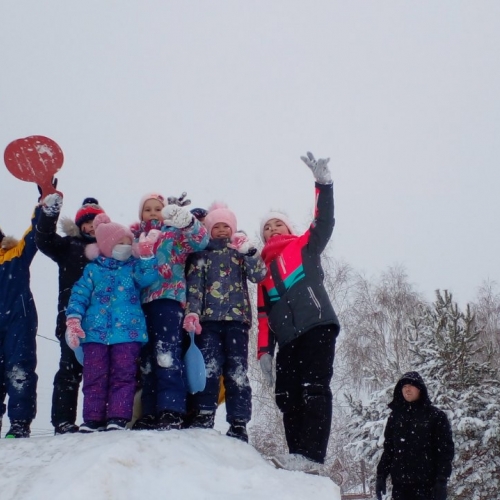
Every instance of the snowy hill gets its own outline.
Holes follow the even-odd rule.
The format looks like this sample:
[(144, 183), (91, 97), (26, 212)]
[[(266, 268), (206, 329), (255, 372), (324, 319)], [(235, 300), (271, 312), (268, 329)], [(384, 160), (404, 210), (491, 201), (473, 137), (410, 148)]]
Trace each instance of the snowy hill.
[(282, 500), (313, 498), (317, 500), (340, 500), (339, 488), (329, 479), (300, 473), (276, 470), (251, 446), (227, 437), (216, 430), (192, 430), (162, 432), (152, 431), (127, 431), (103, 432), (90, 435), (79, 434), (18, 440), (2, 440), (0, 448), (0, 497), (4, 500), (46, 500), (78, 499), (111, 500), (168, 498), (183, 500), (267, 500), (271, 498)]

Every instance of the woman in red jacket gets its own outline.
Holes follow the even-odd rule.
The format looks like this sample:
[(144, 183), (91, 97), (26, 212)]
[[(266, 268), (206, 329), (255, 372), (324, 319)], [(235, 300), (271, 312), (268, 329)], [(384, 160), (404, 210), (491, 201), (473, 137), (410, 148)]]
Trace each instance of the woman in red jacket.
[(324, 277), (320, 256), (330, 239), (334, 226), (333, 183), (328, 165), (329, 159), (316, 159), (309, 153), (302, 159), (311, 170), (315, 178), (315, 190), (316, 202), (314, 219), (307, 231), (301, 236), (297, 235), (285, 214), (272, 212), (262, 219), (261, 235), (265, 244), (262, 255), (268, 270), (266, 278), (258, 284), (258, 311), (259, 315), (258, 354), (262, 370), (268, 383), (273, 384), (272, 363), (274, 348), (277, 342), (275, 397), (282, 414), (289, 454), (272, 458), (275, 465), (282, 468), (307, 472), (318, 472), (325, 458), (331, 426), (332, 410), (332, 396), (330, 384), (333, 373), (333, 365), (336, 339), (340, 329), (340, 325), (323, 282)]

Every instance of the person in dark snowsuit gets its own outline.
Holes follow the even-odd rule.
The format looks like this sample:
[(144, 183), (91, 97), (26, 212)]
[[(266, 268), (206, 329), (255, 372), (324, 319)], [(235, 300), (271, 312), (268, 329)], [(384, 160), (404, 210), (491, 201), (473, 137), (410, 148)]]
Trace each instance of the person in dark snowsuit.
[(261, 236), (265, 244), (262, 250), (262, 257), (268, 269), (266, 278), (258, 284), (258, 356), (263, 373), (270, 386), (273, 382), (272, 363), (275, 341), (279, 347), (276, 359), (276, 404), (282, 412), (286, 438), (290, 454), (273, 458), (275, 465), (291, 470), (300, 470), (306, 472), (317, 472), (324, 462), (331, 428), (332, 410), (332, 397), (330, 382), (332, 378), (336, 339), (340, 329), (340, 325), (323, 282), (324, 277), (320, 257), (332, 234), (335, 221), (334, 216), (333, 183), (328, 165), (329, 159), (316, 159), (310, 152), (307, 157), (301, 157), (314, 174), (316, 202), (314, 219), (307, 231), (298, 237), (285, 214), (278, 212), (270, 212), (261, 221)]
[(9, 395), (8, 411), (11, 427), (4, 437), (11, 438), (28, 438), (30, 434), (30, 425), (36, 414), (37, 398), (36, 390), (38, 377), (35, 371), (37, 362), (36, 349), (36, 338), (38, 323), (37, 311), (30, 287), (30, 266), (37, 251), (34, 227), (41, 209), (37, 206), (32, 217), (31, 225), (20, 240), (6, 236), (0, 228), (0, 421), (6, 410), (4, 402), (7, 394)]
[(54, 377), (51, 414), (51, 421), (56, 434), (74, 433), (79, 430), (76, 424), (78, 395), (80, 385), (82, 378), (82, 366), (77, 360), (74, 352), (67, 344), (65, 340), (66, 322), (66, 310), (73, 285), (82, 276), (84, 268), (89, 261), (85, 255), (86, 246), (95, 242), (93, 223), (95, 216), (104, 212), (95, 198), (86, 198), (77, 213), (74, 222), (69, 218), (62, 218), (61, 227), (66, 236), (57, 235), (57, 224), (62, 204), (62, 197), (56, 193), (47, 196), (43, 201), (42, 211), (36, 227), (36, 243), (40, 251), (49, 257), (58, 265), (59, 271), (58, 311), (55, 334), (60, 343), (60, 354), (59, 369)]
[(454, 448), (451, 426), (445, 413), (431, 404), (426, 385), (418, 372), (407, 372), (396, 384), (392, 401), (389, 405), (392, 411), (388, 419), (384, 434), (385, 440), (383, 453), (377, 468), (376, 492), (378, 500), (386, 493), (386, 479), (390, 474), (393, 487), (392, 500), (446, 500), (447, 481), (451, 473)]

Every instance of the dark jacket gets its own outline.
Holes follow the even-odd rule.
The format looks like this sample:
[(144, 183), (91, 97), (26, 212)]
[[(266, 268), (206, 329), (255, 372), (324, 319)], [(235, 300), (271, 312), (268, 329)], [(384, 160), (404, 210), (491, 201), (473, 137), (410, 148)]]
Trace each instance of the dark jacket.
[(58, 264), (59, 273), (58, 313), (57, 318), (56, 335), (59, 340), (63, 338), (66, 328), (66, 318), (65, 313), (73, 285), (82, 276), (84, 268), (89, 261), (85, 255), (85, 247), (89, 244), (96, 241), (92, 239), (85, 240), (82, 236), (78, 227), (74, 222), (67, 218), (63, 220), (62, 227), (67, 236), (62, 236), (56, 233), (58, 217), (52, 217), (45, 214), (42, 209), (36, 228), (36, 243), (40, 251)]
[[(438, 477), (447, 478), (451, 475), (454, 448), (451, 426), (445, 413), (431, 404), (424, 381), (417, 372), (408, 372), (398, 382), (395, 387), (393, 401), (388, 405), (392, 410), (387, 423), (384, 434), (385, 440), (383, 453), (377, 469), (377, 474), (385, 478), (390, 475), (394, 484), (417, 485), (434, 485)], [(402, 393), (403, 386), (408, 383), (420, 389), (420, 398), (416, 401), (410, 403), (405, 400)]]
[(30, 287), (30, 266), (37, 251), (34, 227), (37, 219), (40, 215), (41, 210), (38, 206), (33, 214), (30, 226), (19, 241), (7, 236), (3, 241), (5, 248), (0, 248), (0, 329), (11, 323), (16, 323), (18, 315), (28, 316), (28, 309), (36, 311), (35, 305)]
[(186, 313), (195, 313), (199, 315), (200, 321), (239, 321), (250, 326), (252, 317), (247, 283), (247, 279), (254, 283), (261, 281), (266, 276), (266, 267), (259, 253), (251, 255), (243, 255), (237, 251), (226, 246), (231, 240), (225, 239), (211, 239), (205, 250), (191, 254), (187, 271), (187, 300)]
[[(259, 316), (258, 357), (267, 352), (273, 355), (275, 339), (281, 347), (306, 332), (318, 326), (333, 325), (338, 332), (340, 325), (323, 282), (324, 276), (320, 257), (332, 234), (335, 222), (334, 215), (333, 184), (324, 185), (315, 183), (316, 198), (315, 217), (309, 229), (302, 236), (275, 236), (268, 241), (261, 252), (268, 269), (266, 277), (258, 286), (258, 310)], [(283, 239), (285, 245), (274, 253), (272, 249), (277, 247)]]

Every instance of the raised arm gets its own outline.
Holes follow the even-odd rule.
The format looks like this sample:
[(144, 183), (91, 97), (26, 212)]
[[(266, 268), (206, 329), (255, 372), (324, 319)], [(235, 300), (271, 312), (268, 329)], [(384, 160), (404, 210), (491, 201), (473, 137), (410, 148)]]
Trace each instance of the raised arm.
[(333, 231), (335, 223), (334, 212), (333, 183), (330, 170), (328, 166), (329, 158), (316, 160), (312, 153), (308, 152), (306, 157), (300, 157), (311, 170), (315, 179), (315, 203), (314, 218), (309, 229), (309, 245), (314, 246), (317, 253), (321, 253), (327, 245)]

